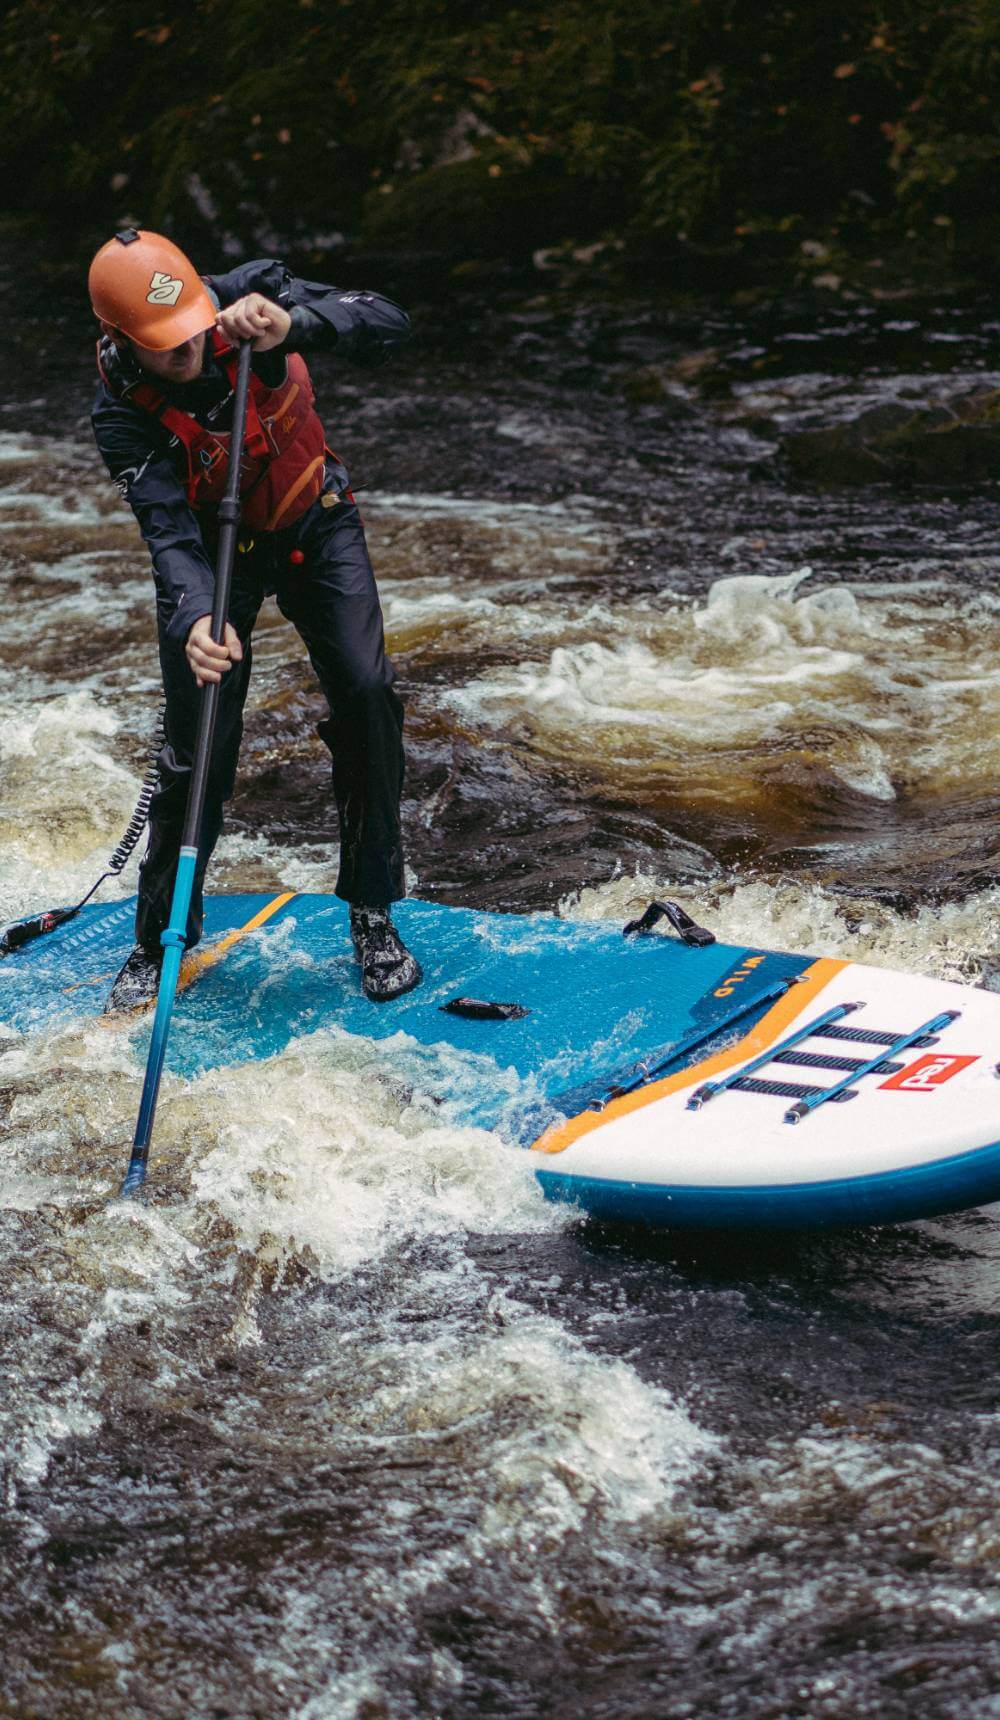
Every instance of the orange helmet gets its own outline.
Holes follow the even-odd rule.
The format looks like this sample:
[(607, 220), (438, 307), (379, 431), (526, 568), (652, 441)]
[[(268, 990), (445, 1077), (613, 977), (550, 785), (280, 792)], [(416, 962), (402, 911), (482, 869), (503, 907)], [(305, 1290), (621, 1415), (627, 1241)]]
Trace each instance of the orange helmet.
[(198, 273), (183, 252), (166, 237), (150, 232), (125, 229), (101, 247), (91, 262), (88, 281), (92, 306), (96, 315), (146, 348), (167, 351), (214, 325), (217, 312)]

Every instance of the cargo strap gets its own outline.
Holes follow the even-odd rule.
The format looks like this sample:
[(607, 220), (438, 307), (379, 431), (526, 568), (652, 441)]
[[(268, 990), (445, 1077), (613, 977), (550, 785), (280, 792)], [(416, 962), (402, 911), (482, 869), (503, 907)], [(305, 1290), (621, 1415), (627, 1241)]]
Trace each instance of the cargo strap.
[[(687, 1101), (687, 1109), (696, 1111), (725, 1091), (734, 1090), (795, 1100), (783, 1116), (786, 1123), (797, 1124), (825, 1102), (845, 1102), (857, 1097), (857, 1083), (868, 1074), (892, 1074), (901, 1067), (891, 1060), (901, 1051), (936, 1044), (936, 1035), (958, 1018), (960, 1011), (945, 1011), (910, 1031), (902, 1033), (852, 1029), (836, 1025), (845, 1016), (865, 1006), (862, 1002), (848, 1002), (825, 1012), (763, 1054), (721, 1080), (702, 1084)], [(846, 1069), (842, 1079), (827, 1087), (755, 1078), (758, 1070), (775, 1062), (815, 1068)], [(850, 1040), (885, 1047), (866, 1060), (850, 1059), (820, 1051), (798, 1052), (793, 1049), (812, 1037)]]

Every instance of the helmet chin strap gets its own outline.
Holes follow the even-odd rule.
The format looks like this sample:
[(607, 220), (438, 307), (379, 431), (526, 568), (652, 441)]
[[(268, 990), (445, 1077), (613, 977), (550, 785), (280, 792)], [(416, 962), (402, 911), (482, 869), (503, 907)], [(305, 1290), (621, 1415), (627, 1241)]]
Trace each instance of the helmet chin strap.
[(144, 373), (136, 357), (130, 341), (122, 332), (102, 324), (102, 339), (100, 345), (100, 360), (102, 372), (107, 378), (117, 378), (119, 386), (133, 384), (142, 380)]
[(132, 343), (123, 329), (101, 318), (100, 325), (102, 337), (111, 343), (121, 359), (134, 357)]

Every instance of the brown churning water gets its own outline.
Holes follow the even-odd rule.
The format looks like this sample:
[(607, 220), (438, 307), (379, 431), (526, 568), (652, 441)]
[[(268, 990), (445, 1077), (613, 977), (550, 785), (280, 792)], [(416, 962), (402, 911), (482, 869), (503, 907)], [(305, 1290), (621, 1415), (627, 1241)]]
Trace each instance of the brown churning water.
[[(107, 1204), (123, 1168), (142, 1071), (140, 1030), (83, 1025), (0, 1045), (4, 1535), (0, 1707), (23, 1714), (356, 1716), (495, 1713), (986, 1715), (999, 1681), (994, 1388), (1000, 1230), (987, 1212), (887, 1233), (805, 1240), (635, 1238), (582, 1230), (540, 1198), (528, 1162), (496, 1136), (452, 1125), (443, 1105), (330, 1022), (267, 1063), (164, 1082), (148, 1207)], [(793, 491), (773, 465), (742, 368), (746, 330), (729, 329), (735, 408), (627, 406), (619, 376), (669, 346), (671, 329), (640, 318), (616, 335), (548, 331), (550, 362), (497, 367), (337, 381), (345, 451), (358, 480), (409, 712), (408, 826), (414, 891), (478, 905), (622, 918), (670, 887), (725, 939), (850, 956), (976, 982), (1000, 967), (995, 829), (1000, 794), (995, 509), (989, 497)], [(0, 438), (0, 534), (6, 593), (0, 657), (3, 917), (80, 895), (128, 819), (157, 702), (151, 589), (132, 524), (82, 444), (11, 432)], [(260, 624), (241, 781), (214, 875), (220, 889), (330, 889), (335, 874), (317, 696), (295, 640), (271, 609)], [(790, 357), (767, 408), (776, 425), (892, 394), (901, 378), (870, 364), (845, 377)], [(432, 424), (440, 489), (413, 450)], [(973, 339), (955, 361), (984, 374)]]

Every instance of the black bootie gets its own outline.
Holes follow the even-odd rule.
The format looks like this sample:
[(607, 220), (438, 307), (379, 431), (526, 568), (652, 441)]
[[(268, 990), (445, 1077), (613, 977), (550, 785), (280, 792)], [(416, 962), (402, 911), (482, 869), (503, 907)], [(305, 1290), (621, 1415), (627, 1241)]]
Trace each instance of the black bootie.
[(420, 965), (401, 940), (387, 909), (352, 904), (350, 911), (350, 926), (356, 957), (361, 966), (363, 991), (370, 1000), (377, 1002), (391, 1001), (409, 991), (419, 984), (423, 976)]
[(102, 1012), (108, 1015), (128, 1012), (153, 1001), (158, 993), (162, 963), (162, 950), (155, 956), (149, 954), (142, 944), (136, 944), (118, 972)]

